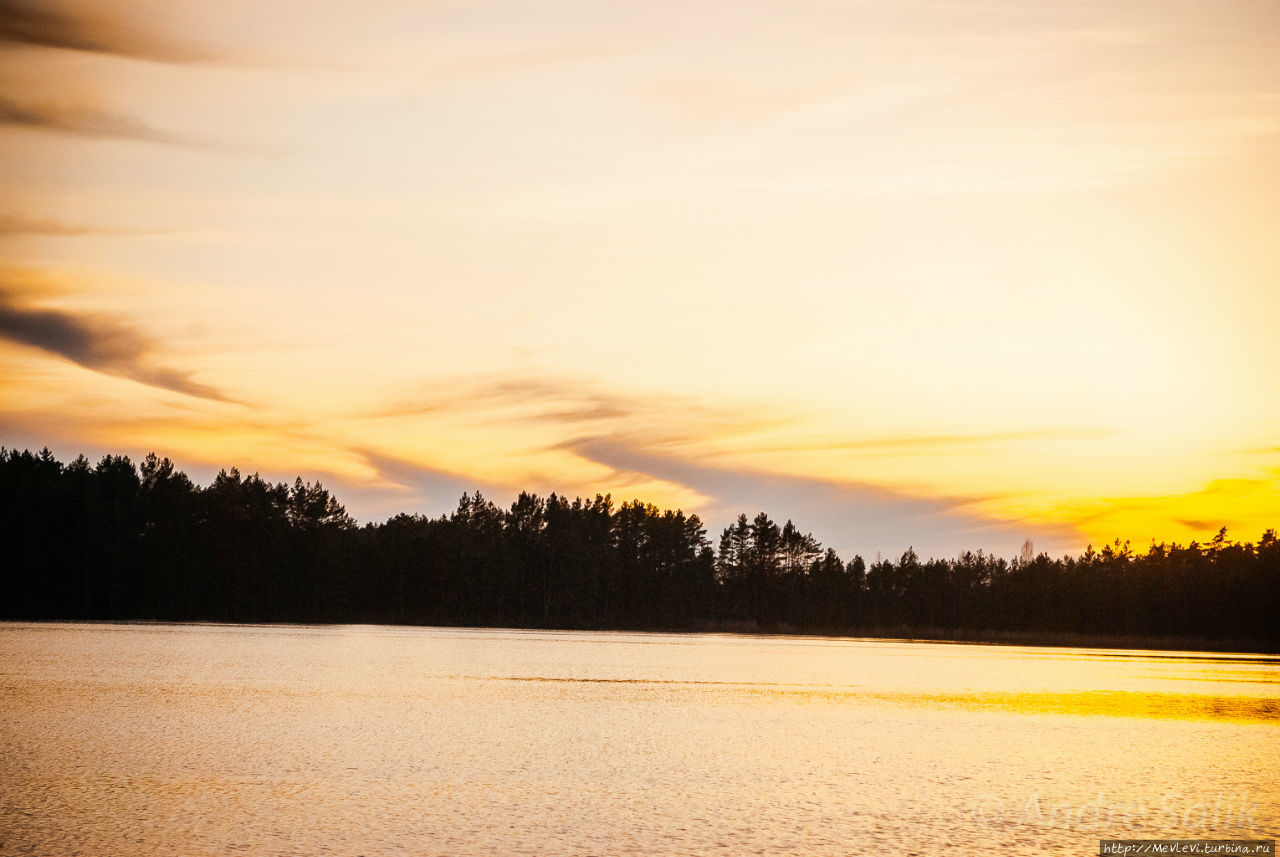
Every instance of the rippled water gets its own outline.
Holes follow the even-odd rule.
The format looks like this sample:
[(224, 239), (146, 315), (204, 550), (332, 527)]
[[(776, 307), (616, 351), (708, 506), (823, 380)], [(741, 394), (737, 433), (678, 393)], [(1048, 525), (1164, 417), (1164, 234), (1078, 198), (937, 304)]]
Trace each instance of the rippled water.
[(1097, 853), (1097, 839), (1175, 837), (1272, 838), (1280, 831), (1280, 662), (1264, 657), (785, 638), (350, 627), (0, 625), (0, 854), (103, 855), (297, 854), (384, 855), (790, 854)]

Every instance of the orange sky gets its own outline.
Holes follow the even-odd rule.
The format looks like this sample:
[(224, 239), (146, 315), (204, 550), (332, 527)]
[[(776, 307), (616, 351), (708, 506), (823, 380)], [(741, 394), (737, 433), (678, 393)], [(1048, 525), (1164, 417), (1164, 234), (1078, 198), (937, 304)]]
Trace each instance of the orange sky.
[(893, 2), (698, 3), (157, 0), (0, 0), (0, 443), (75, 453), (167, 453), (202, 482), (220, 465), (324, 480), (363, 521), (405, 511), (440, 514), (475, 487), (506, 503), (515, 491), (608, 492), (700, 512), (717, 530), (740, 512), (789, 517), (844, 553), (1016, 551), (1025, 537), (1055, 554), (1101, 541), (1204, 538), (1223, 526), (1250, 540), (1280, 519), (1280, 102), (1280, 5), (1258, 2)]

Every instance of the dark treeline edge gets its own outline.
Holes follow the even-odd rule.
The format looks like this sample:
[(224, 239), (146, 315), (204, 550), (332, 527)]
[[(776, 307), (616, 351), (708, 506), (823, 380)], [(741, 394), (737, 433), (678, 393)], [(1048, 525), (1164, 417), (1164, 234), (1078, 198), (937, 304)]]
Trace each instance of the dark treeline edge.
[(1058, 559), (1027, 553), (1015, 561), (971, 551), (953, 559), (921, 559), (911, 549), (895, 560), (843, 559), (789, 522), (780, 526), (763, 513), (725, 528), (715, 550), (699, 517), (637, 501), (615, 505), (607, 495), (588, 499), (522, 494), (505, 510), (476, 493), (462, 497), (455, 511), (438, 519), (406, 514), (360, 528), (324, 486), (299, 479), (289, 485), (222, 470), (207, 488), (197, 486), (168, 459), (149, 455), (138, 467), (125, 456), (106, 456), (95, 466), (82, 456), (64, 466), (52, 454), (0, 449), (0, 618), (407, 624), (578, 629), (762, 631), (1084, 644), (1136, 644), (1276, 651), (1280, 609), (1280, 542), (1270, 529), (1255, 544), (1230, 541), (1224, 529), (1208, 544), (1153, 544), (1143, 553), (1120, 543)]

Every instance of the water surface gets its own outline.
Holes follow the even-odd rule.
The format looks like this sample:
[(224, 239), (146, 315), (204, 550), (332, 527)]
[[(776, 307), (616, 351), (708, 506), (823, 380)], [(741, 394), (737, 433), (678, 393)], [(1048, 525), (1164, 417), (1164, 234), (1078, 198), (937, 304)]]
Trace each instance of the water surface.
[(0, 854), (187, 855), (240, 853), (269, 855), (908, 854), (962, 853), (1096, 854), (1098, 838), (1272, 838), (1280, 831), (1280, 663), (1262, 656), (1110, 651), (801, 638), (359, 627), (0, 624)]

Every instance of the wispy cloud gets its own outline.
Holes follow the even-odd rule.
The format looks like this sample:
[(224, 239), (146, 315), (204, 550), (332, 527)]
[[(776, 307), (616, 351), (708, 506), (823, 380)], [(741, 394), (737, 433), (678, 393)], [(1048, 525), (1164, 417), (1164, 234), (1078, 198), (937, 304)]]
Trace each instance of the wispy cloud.
[(479, 490), (489, 493), (505, 490), (505, 486), (499, 486), (471, 477), (434, 468), (386, 453), (366, 448), (356, 448), (351, 451), (364, 460), (383, 479), (415, 493), (421, 505), (438, 508), (457, 499), (463, 494)]
[[(982, 433), (853, 438), (793, 436), (787, 427), (795, 418), (757, 405), (715, 406), (673, 394), (611, 391), (584, 377), (529, 375), (512, 378), (499, 375), (443, 379), (429, 384), (371, 415), (374, 419), (463, 417), (489, 426), (498, 421), (545, 426), (563, 439), (550, 446), (612, 471), (593, 480), (593, 490), (611, 490), (620, 497), (658, 485), (701, 499), (696, 508), (713, 525), (727, 523), (739, 513), (761, 511), (793, 518), (844, 553), (895, 552), (912, 545), (920, 552), (947, 556), (971, 546), (1012, 554), (1027, 536), (1048, 550), (1073, 548), (1081, 541), (1073, 528), (998, 518), (977, 509), (991, 498), (972, 496), (925, 496), (875, 485), (778, 472), (747, 463), (755, 455), (783, 452), (859, 452), (871, 455), (951, 454), (965, 449), (1021, 442), (1102, 437), (1108, 432), (1087, 427)], [(461, 473), (449, 473), (359, 449), (383, 478), (438, 500), (441, 489), (451, 497), (478, 487), (508, 492), (528, 485), (479, 486)], [(748, 442), (733, 462), (714, 451), (735, 435)], [(552, 477), (540, 483), (545, 490), (558, 482)], [(785, 439), (761, 442), (759, 438), (779, 435)]]
[(1178, 518), (1177, 523), (1191, 530), (1210, 532), (1225, 525), (1217, 521), (1205, 519), (1198, 519)]
[(961, 550), (982, 548), (1006, 555), (1012, 554), (1024, 538), (1032, 537), (1041, 549), (1058, 550), (1076, 546), (1081, 539), (1074, 529), (990, 518), (971, 509), (984, 498), (920, 496), (873, 485), (733, 467), (714, 466), (656, 452), (646, 446), (604, 435), (575, 440), (565, 446), (584, 458), (616, 469), (620, 475), (637, 473), (682, 485), (714, 499), (714, 507), (705, 511), (704, 517), (714, 523), (726, 524), (738, 514), (764, 510), (775, 516), (791, 518), (848, 557), (855, 552), (874, 555), (877, 550), (892, 554), (911, 546), (923, 555), (950, 556)]
[(98, 235), (134, 235), (153, 234), (160, 230), (144, 230), (71, 223), (49, 218), (31, 217), (18, 214), (0, 214), (0, 235), (31, 235), (67, 237)]
[(153, 358), (157, 347), (155, 342), (124, 322), (110, 317), (91, 313), (75, 313), (21, 306), (10, 293), (0, 288), (0, 338), (40, 349), (91, 370), (127, 378), (154, 387), (214, 401), (233, 401), (217, 389), (193, 380), (190, 373), (158, 365)]
[(156, 128), (129, 116), (92, 107), (60, 104), (23, 104), (7, 98), (0, 98), (0, 124), (83, 136), (122, 139), (176, 145), (203, 147), (208, 144)]
[(455, 378), (426, 385), (420, 391), (399, 397), (387, 407), (371, 415), (378, 418), (445, 414), (455, 412), (483, 412), (490, 416), (496, 411), (509, 411), (511, 418), (526, 421), (573, 424), (635, 418), (645, 414), (668, 413), (674, 409), (688, 411), (701, 409), (696, 403), (665, 395), (630, 395), (607, 391), (585, 379), (557, 376), (526, 376), (517, 377), (487, 376)]
[(36, 3), (25, 0), (0, 0), (0, 41), (31, 46), (91, 52), (166, 63), (182, 63), (206, 61), (213, 58), (207, 51), (188, 45), (183, 45), (149, 32), (135, 20), (126, 20), (103, 15), (95, 8), (77, 7), (46, 0)]
[(690, 396), (657, 391), (625, 391), (607, 388), (601, 381), (589, 377), (563, 374), (509, 376), (498, 373), (448, 378), (425, 383), (409, 394), (397, 394), (388, 405), (365, 415), (369, 419), (464, 416), (490, 425), (499, 422), (546, 426), (571, 437), (577, 434), (608, 434), (613, 437), (639, 437), (673, 446), (696, 444), (710, 436), (722, 439), (777, 428), (790, 422), (793, 418), (775, 409), (764, 409), (754, 404), (712, 404)]
[(861, 452), (886, 455), (945, 454), (957, 449), (1046, 440), (1085, 440), (1112, 437), (1118, 433), (1113, 429), (1080, 427), (1073, 428), (958, 434), (912, 435), (845, 440), (839, 439), (798, 439), (789, 443), (753, 447), (753, 452)]

